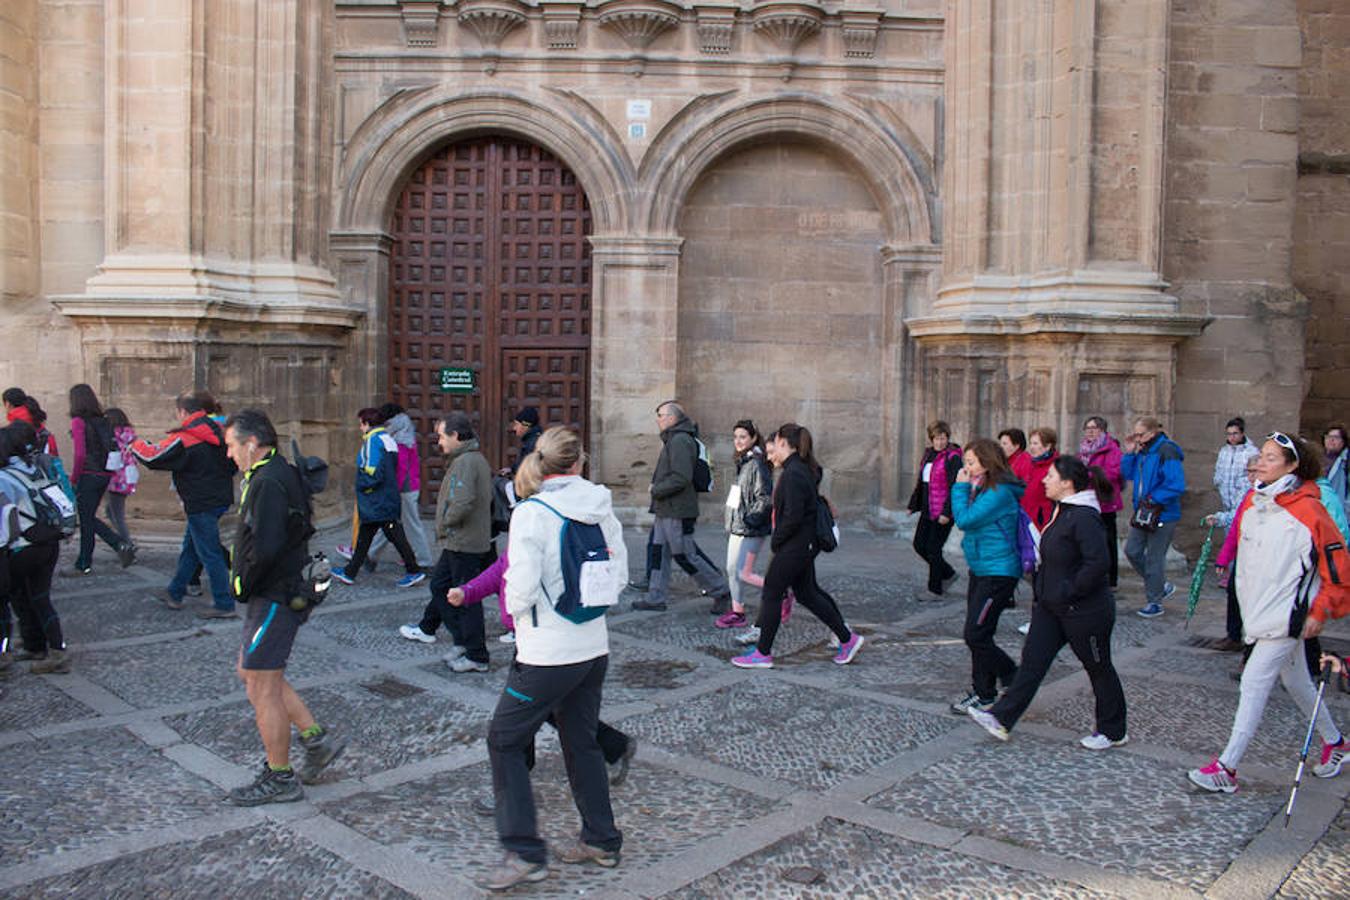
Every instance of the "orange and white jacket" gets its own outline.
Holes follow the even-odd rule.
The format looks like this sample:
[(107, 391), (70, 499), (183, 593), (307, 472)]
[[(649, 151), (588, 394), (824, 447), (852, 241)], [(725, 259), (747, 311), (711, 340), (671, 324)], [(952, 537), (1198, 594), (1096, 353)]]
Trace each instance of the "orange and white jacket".
[(1309, 482), (1277, 494), (1250, 491), (1239, 506), (1240, 523), (1235, 584), (1247, 641), (1298, 636), (1307, 617), (1322, 621), (1350, 614), (1350, 561), (1342, 535), (1322, 504), (1317, 485)]

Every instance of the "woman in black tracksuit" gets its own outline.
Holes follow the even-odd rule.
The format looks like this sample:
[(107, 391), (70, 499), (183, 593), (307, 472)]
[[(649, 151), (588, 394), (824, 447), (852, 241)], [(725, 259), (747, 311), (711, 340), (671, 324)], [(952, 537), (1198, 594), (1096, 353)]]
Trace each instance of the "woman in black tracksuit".
[(1003, 740), (1028, 707), (1058, 653), (1067, 642), (1088, 673), (1096, 701), (1096, 729), (1079, 742), (1087, 749), (1103, 750), (1126, 743), (1126, 703), (1120, 680), (1111, 662), (1110, 641), (1115, 619), (1115, 600), (1108, 586), (1109, 558), (1105, 525), (1101, 519), (1099, 497), (1110, 498), (1113, 488), (1100, 469), (1089, 470), (1077, 457), (1059, 456), (1043, 478), (1048, 497), (1056, 502), (1054, 512), (1040, 539), (1040, 563), (1034, 576), (1035, 598), (1030, 629), (1023, 648), (1022, 660), (1011, 687), (987, 712), (972, 706), (967, 713), (996, 738)]
[(833, 661), (842, 665), (851, 662), (863, 642), (862, 635), (851, 632), (835, 604), (820, 595), (815, 586), (814, 559), (819, 551), (816, 542), (818, 467), (812, 455), (812, 439), (808, 429), (794, 423), (784, 425), (772, 436), (775, 463), (781, 470), (773, 492), (773, 529), (770, 542), (774, 555), (766, 572), (758, 623), (760, 634), (756, 647), (746, 654), (733, 659), (731, 663), (742, 668), (772, 668), (772, 648), (781, 620), (782, 601), (790, 587), (799, 602), (830, 628), (841, 644)]

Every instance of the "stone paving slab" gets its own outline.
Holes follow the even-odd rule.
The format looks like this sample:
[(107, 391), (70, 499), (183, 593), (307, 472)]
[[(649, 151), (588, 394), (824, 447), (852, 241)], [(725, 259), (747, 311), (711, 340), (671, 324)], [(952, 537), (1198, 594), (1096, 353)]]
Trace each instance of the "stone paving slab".
[(34, 728), (84, 719), (96, 715), (95, 711), (65, 694), (51, 681), (62, 676), (36, 676), (27, 672), (27, 664), (14, 664), (23, 668), (0, 683), (0, 733), (13, 730)]
[(220, 811), (223, 807), (219, 789), (174, 764), (120, 727), (86, 730), (34, 742), (0, 747), (0, 807), (5, 825), (0, 830), (0, 858), (9, 866), (48, 853), (73, 852), (105, 838), (142, 832)]
[[(610, 625), (612, 631), (642, 639), (704, 654), (724, 662), (747, 651), (733, 639), (742, 629), (717, 629), (714, 624), (714, 617), (706, 613), (707, 601), (700, 598), (697, 609), (672, 607), (668, 612), (642, 612)], [(825, 644), (831, 635), (823, 625), (808, 613), (795, 612), (788, 624), (780, 628), (775, 641), (774, 656), (786, 658), (808, 647)]]
[(981, 736), (943, 761), (868, 799), (871, 805), (1022, 846), (1026, 846), (1111, 869), (1157, 877), (1204, 891), (1281, 808), (1286, 789), (1252, 783), (1233, 795), (1210, 795), (1191, 788), (1180, 768), (1122, 752), (1092, 753), (1072, 744), (1015, 733), (1010, 743), (999, 745)]
[[(134, 706), (148, 708), (221, 698), (243, 691), (236, 670), (242, 632), (242, 620), (232, 620), (229, 624), (212, 631), (201, 630), (194, 634), (153, 644), (87, 650), (79, 653), (75, 663), (82, 674)], [(287, 667), (287, 676), (292, 679), (359, 671), (363, 667), (313, 645), (302, 627)]]
[[(628, 872), (666, 860), (707, 839), (773, 811), (776, 803), (742, 791), (644, 764), (639, 753), (626, 783), (611, 792), (617, 824), (626, 837), (621, 866), (609, 871), (592, 865), (568, 866), (554, 861), (552, 877), (547, 882), (515, 888), (510, 896), (575, 896), (613, 885)], [(452, 859), (466, 877), (477, 879), (502, 856), (491, 819), (477, 815), (471, 808), (473, 799), (490, 796), (491, 774), (486, 762), (431, 778), (407, 783), (389, 790), (361, 794), (322, 807), (335, 819), (385, 846), (406, 848), (416, 854), (442, 862)], [(580, 820), (569, 792), (560, 753), (544, 749), (551, 742), (542, 740), (533, 780), (541, 833), (552, 847), (576, 837)]]
[[(1141, 677), (1137, 674), (1121, 677), (1127, 701), (1128, 731), (1131, 739), (1176, 748), (1194, 754), (1194, 766), (1201, 766), (1220, 753), (1227, 742), (1238, 703), (1238, 693), (1229, 689), (1220, 691)], [(1307, 719), (1279, 685), (1272, 691), (1259, 727), (1243, 761), (1288, 768), (1295, 764), (1306, 733)], [(1085, 678), (1082, 686), (1068, 701), (1049, 707), (1034, 707), (1027, 714), (1027, 721), (1041, 721), (1068, 729), (1090, 732), (1093, 721), (1094, 700)], [(1350, 722), (1343, 717), (1338, 724), (1350, 730)]]
[(153, 588), (129, 581), (120, 585), (117, 592), (74, 598), (56, 597), (56, 606), (67, 641), (79, 649), (80, 645), (110, 640), (156, 634), (168, 631), (192, 629), (200, 624), (195, 612), (210, 605), (209, 598), (185, 598), (186, 608), (176, 611), (170, 610), (151, 596)]
[(1350, 808), (1346, 808), (1332, 825), (1325, 836), (1300, 862), (1281, 887), (1277, 896), (1289, 900), (1341, 900), (1350, 894)]
[[(669, 900), (714, 900), (733, 897), (785, 898), (892, 897), (939, 898), (1091, 898), (1111, 896), (1075, 885), (915, 843), (851, 823), (829, 817), (816, 826), (786, 838), (680, 890), (661, 895)], [(788, 877), (793, 869), (804, 868), (819, 872), (819, 880), (806, 886)]]
[[(950, 703), (971, 690), (971, 655), (963, 640), (949, 635), (924, 635), (918, 632), (903, 632), (903, 636), (895, 636), (895, 632), (874, 632), (859, 628), (866, 640), (854, 663), (840, 667), (832, 662), (834, 650), (823, 645), (805, 650), (780, 667), (784, 672), (806, 675), (829, 682), (835, 688), (853, 687), (879, 691), (896, 696), (940, 703)], [(1015, 661), (1020, 655), (1020, 634), (1002, 627), (997, 640)], [(1051, 668), (1048, 680), (1071, 674), (1077, 663), (1066, 649)]]
[[(310, 627), (343, 645), (372, 653), (389, 660), (439, 657), (449, 652), (453, 643), (447, 629), (439, 628), (435, 644), (425, 644), (403, 638), (397, 633), (400, 625), (419, 622), (428, 597), (423, 591), (414, 598), (400, 594), (389, 602), (357, 609), (338, 609), (332, 612), (326, 606), (312, 617)], [(495, 603), (490, 603), (486, 618), (490, 651), (499, 651), (505, 658), (510, 656), (512, 648), (495, 640), (503, 631), (498, 622)]]
[(409, 894), (306, 840), (300, 834), (304, 829), (262, 822), (257, 827), (224, 833), (205, 840), (170, 844), (0, 893), (1, 898), (58, 898), (81, 897), (118, 898), (172, 898), (188, 896), (205, 900), (226, 900), (240, 897), (275, 898), (411, 898)]
[(962, 723), (954, 717), (944, 718), (819, 691), (812, 691), (769, 677), (751, 677), (741, 683), (697, 697), (678, 706), (624, 719), (623, 729), (668, 749), (704, 758), (766, 778), (773, 778), (812, 788), (826, 788), (869, 769), (914, 746), (941, 736)]
[[(317, 720), (345, 736), (349, 742), (346, 752), (324, 773), (323, 782), (363, 777), (473, 745), (483, 745), (489, 713), (413, 685), (392, 675), (371, 673), (369, 677), (358, 681), (304, 691), (304, 700)], [(199, 745), (232, 762), (251, 767), (264, 753), (250, 706), (245, 701), (169, 718), (165, 722), (190, 742)], [(298, 739), (293, 737), (292, 758), (299, 761), (302, 753)]]

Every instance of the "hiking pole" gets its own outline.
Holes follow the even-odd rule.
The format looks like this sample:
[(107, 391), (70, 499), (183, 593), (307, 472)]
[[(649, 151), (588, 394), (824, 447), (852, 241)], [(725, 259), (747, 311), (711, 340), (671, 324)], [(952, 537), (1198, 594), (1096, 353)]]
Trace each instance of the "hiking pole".
[(1200, 551), (1197, 563), (1193, 573), (1190, 589), (1187, 612), (1183, 630), (1187, 630), (1197, 607), (1206, 576), (1206, 570), (1212, 553), (1214, 524), (1210, 524)]
[(1298, 768), (1287, 806), (1284, 827), (1288, 827), (1313, 737), (1317, 718), (1322, 706), (1324, 693), (1331, 669), (1331, 663), (1325, 663), (1321, 669), (1318, 689), (1312, 714), (1300, 756)]

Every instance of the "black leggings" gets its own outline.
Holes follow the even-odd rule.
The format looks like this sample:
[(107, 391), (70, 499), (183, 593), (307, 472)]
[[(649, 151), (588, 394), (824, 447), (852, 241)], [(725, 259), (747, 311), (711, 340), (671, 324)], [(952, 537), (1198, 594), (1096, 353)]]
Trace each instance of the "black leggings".
[(367, 522), (363, 520), (359, 524), (357, 541), (351, 560), (344, 570), (349, 578), (356, 579), (363, 565), (376, 532), (383, 531), (386, 537), (399, 553), (408, 574), (414, 574), (420, 570), (400, 520), (384, 522)]
[(1058, 613), (1050, 612), (1040, 602), (1033, 605), (1031, 626), (1024, 645), (1021, 661), (1011, 686), (990, 711), (1006, 728), (1011, 729), (1028, 708), (1055, 658), (1066, 643), (1082, 663), (1089, 677), (1096, 702), (1096, 731), (1112, 740), (1120, 740), (1126, 736), (1126, 701), (1120, 681), (1111, 660), (1110, 642), (1115, 620), (1115, 604), (1108, 596), (1085, 608), (1069, 609)]
[(757, 626), (761, 629), (757, 649), (762, 654), (769, 657), (780, 624), (783, 598), (789, 588), (793, 590), (797, 601), (825, 624), (844, 644), (852, 635), (832, 597), (817, 592), (814, 564), (815, 553), (786, 548), (773, 556), (766, 574)]
[(44, 544), (31, 546), (10, 555), (9, 564), (11, 602), (18, 619), (24, 650), (36, 653), (66, 649), (60, 621), (51, 601), (51, 584), (60, 553), (60, 546), (57, 541)]

